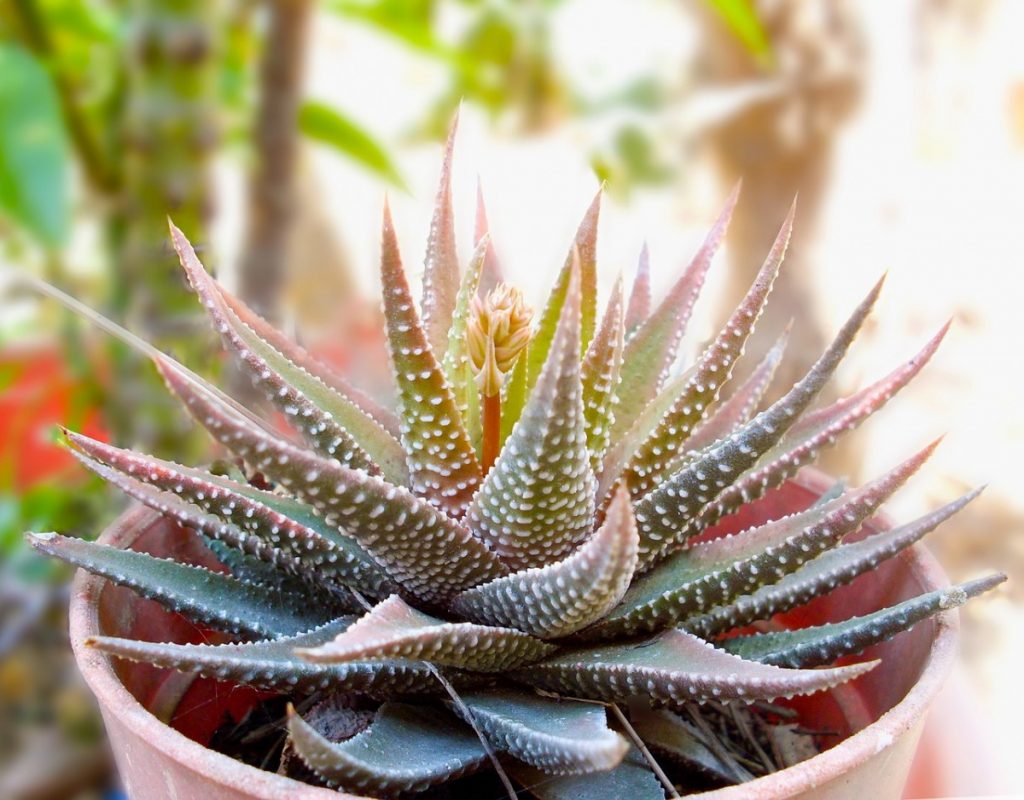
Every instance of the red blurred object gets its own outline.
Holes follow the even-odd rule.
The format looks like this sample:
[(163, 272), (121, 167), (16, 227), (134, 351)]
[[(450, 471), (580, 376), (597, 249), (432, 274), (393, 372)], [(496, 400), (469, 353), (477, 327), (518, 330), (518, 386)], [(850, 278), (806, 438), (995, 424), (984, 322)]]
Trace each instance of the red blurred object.
[(76, 462), (62, 447), (51, 440), (55, 425), (72, 423), (89, 436), (106, 441), (108, 436), (102, 424), (98, 408), (90, 404), (89, 383), (74, 374), (59, 346), (53, 342), (44, 344), (13, 346), (0, 351), (0, 475), (0, 485), (19, 491), (45, 480), (73, 473)]

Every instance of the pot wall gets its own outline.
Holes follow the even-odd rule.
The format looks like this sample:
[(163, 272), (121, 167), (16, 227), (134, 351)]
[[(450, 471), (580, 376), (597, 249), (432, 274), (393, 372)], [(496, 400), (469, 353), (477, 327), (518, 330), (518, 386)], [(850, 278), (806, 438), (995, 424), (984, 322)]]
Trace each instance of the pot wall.
[[(127, 590), (80, 572), (75, 582), (71, 611), (71, 637), (80, 669), (98, 698), (124, 785), (132, 800), (208, 800), (213, 797), (229, 800), (340, 800), (352, 796), (313, 787), (252, 768), (201, 746), (229, 712), (236, 718), (259, 697), (255, 692), (146, 665), (110, 659), (82, 644), (90, 635), (104, 634), (158, 641), (216, 641), (218, 634), (200, 629)], [(703, 800), (747, 800), (751, 798), (800, 798), (804, 800), (895, 800), (901, 795), (928, 707), (948, 673), (955, 654), (957, 613), (947, 612), (857, 658), (883, 658), (883, 664), (853, 684), (802, 701), (802, 711), (823, 726), (838, 726), (854, 734), (808, 762), (743, 785), (698, 795)], [(854, 582), (781, 619), (784, 625), (840, 620), (947, 584), (943, 573), (924, 549), (918, 546)], [(213, 566), (191, 534), (142, 507), (133, 507), (102, 535), (102, 542)], [(820, 475), (805, 470), (799, 483), (789, 483), (730, 520), (729, 529), (741, 528), (807, 506), (829, 483)]]

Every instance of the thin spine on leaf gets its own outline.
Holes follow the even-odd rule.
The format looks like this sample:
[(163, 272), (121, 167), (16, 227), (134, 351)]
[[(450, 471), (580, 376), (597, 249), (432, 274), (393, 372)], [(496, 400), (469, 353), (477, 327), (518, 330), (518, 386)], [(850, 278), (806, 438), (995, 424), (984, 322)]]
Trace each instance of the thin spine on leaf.
[(580, 295), (578, 270), (573, 271), (563, 311), (544, 369), (521, 416), (470, 507), (466, 520), (474, 535), (514, 571), (542, 565), (564, 558), (590, 533), (593, 520), (595, 483), (591, 471), (586, 439), (579, 356)]
[(423, 280), (422, 308), (423, 314), (423, 328), (431, 348), (437, 358), (442, 358), (449, 346), (448, 335), (452, 325), (460, 283), (460, 272), (456, 249), (451, 183), (451, 173), (455, 139), (458, 126), (457, 114), (450, 127), (445, 147), (438, 189), (428, 239)]
[(493, 747), (550, 774), (577, 774), (608, 770), (619, 764), (629, 748), (625, 738), (608, 728), (603, 705), (541, 697), (536, 694), (519, 690), (462, 692), (462, 698), (477, 725)]
[(566, 636), (600, 619), (618, 604), (629, 585), (635, 567), (638, 541), (627, 490), (620, 487), (600, 529), (574, 553), (560, 562), (518, 572), (464, 592), (454, 598), (451, 609), (462, 616), (487, 624), (508, 626), (545, 639)]
[(780, 485), (805, 465), (813, 461), (824, 448), (835, 443), (842, 434), (852, 431), (881, 408), (916, 376), (938, 348), (948, 328), (948, 323), (925, 346), (918, 354), (885, 377), (851, 397), (836, 402), (818, 411), (811, 412), (796, 422), (784, 438), (762, 457), (755, 468), (740, 476), (734, 484), (723, 491), (716, 500), (701, 511), (693, 526), (695, 531), (705, 530), (744, 504), (760, 498), (767, 491)]
[(209, 402), (211, 397), (179, 379), (175, 372), (164, 372), (165, 379), (196, 419), (241, 457), (317, 511), (326, 523), (348, 532), (390, 576), (423, 602), (438, 602), (455, 593), (507, 573), (496, 557), (464, 527), (410, 492), (359, 470), (351, 470), (284, 441)]
[(588, 632), (588, 638), (609, 638), (658, 630), (750, 593), (765, 585), (776, 583), (853, 532), (920, 468), (937, 446), (937, 441), (881, 477), (858, 490), (824, 505), (753, 528), (732, 536), (701, 543), (671, 556), (633, 583), (620, 606)]
[(787, 430), (820, 392), (839, 364), (877, 299), (882, 285), (880, 280), (850, 317), (828, 348), (808, 372), (786, 395), (727, 438), (702, 452), (634, 505), (641, 537), (640, 569), (648, 568), (681, 544), (692, 533), (695, 516), (757, 462), (760, 456), (780, 440)]
[(709, 407), (716, 401), (723, 385), (730, 379), (733, 367), (743, 353), (746, 342), (762, 313), (782, 263), (791, 234), (795, 208), (794, 202), (762, 267), (747, 293), (716, 338), (705, 350), (681, 394), (648, 439), (634, 455), (626, 472), (626, 481), (634, 498), (640, 498), (661, 481), (692, 431), (705, 417)]
[(819, 670), (790, 670), (743, 660), (683, 631), (667, 630), (649, 640), (570, 651), (513, 672), (512, 677), (539, 688), (572, 696), (617, 701), (637, 697), (671, 705), (702, 700), (764, 700), (822, 691), (858, 677), (874, 667), (878, 662)]
[(645, 322), (650, 314), (652, 300), (649, 257), (649, 248), (645, 241), (639, 255), (637, 269), (632, 286), (625, 315), (624, 323), (626, 336), (631, 337), (636, 330)]
[(288, 728), (293, 746), (302, 760), (330, 785), (361, 793), (370, 792), (378, 796), (392, 797), (400, 794), (418, 792), (461, 776), (481, 766), (487, 759), (486, 750), (471, 729), (456, 723), (450, 714), (441, 710), (396, 703), (387, 703), (379, 709), (370, 728), (341, 743), (331, 742), (300, 717), (293, 709), (289, 710)]
[[(749, 421), (756, 411), (782, 359), (788, 340), (788, 329), (777, 341), (742, 384), (723, 402), (718, 405), (702, 423), (695, 428), (683, 445), (683, 452), (678, 456), (681, 460), (712, 445), (732, 433), (739, 426)], [(678, 468), (676, 464), (671, 464), (668, 471), (674, 472)]]
[(184, 234), (172, 224), (171, 231), (173, 243), (190, 282), (228, 349), (233, 353), (244, 372), (317, 452), (353, 467), (375, 471), (379, 468), (353, 435), (352, 430), (365, 430), (364, 443), (372, 442), (387, 465), (390, 479), (400, 481), (405, 478), (400, 445), (387, 432), (348, 399), (336, 393), (316, 377), (290, 362), (239, 320), (225, 303), (213, 280), (206, 272)]
[(809, 562), (774, 585), (765, 586), (750, 594), (685, 621), (682, 626), (689, 631), (706, 638), (762, 620), (805, 604), (866, 573), (918, 541), (980, 494), (978, 489), (910, 523), (828, 551)]
[(403, 424), (402, 434), (413, 490), (451, 516), (461, 518), (480, 481), (480, 466), (464, 426), (457, 403), (431, 348), (416, 311), (402, 264), (390, 212), (386, 206), (382, 238), (381, 274), (387, 335)]
[(234, 683), (275, 691), (307, 691), (326, 690), (367, 693), (372, 696), (385, 696), (395, 693), (437, 692), (437, 684), (426, 664), (392, 661), (323, 665), (300, 660), (293, 655), (296, 647), (310, 647), (331, 639), (352, 623), (352, 617), (335, 620), (309, 632), (286, 638), (250, 643), (217, 645), (157, 643), (102, 636), (89, 638), (85, 644), (115, 657)]
[[(478, 288), (478, 295), (484, 296), (501, 283), (505, 282), (504, 275), (493, 244), (489, 241), (485, 251), (482, 272)], [(478, 176), (477, 187), (477, 198), (474, 237), (474, 246), (478, 246), (486, 237), (490, 239), (489, 226), (481, 182)]]
[(537, 660), (554, 651), (552, 647), (520, 631), (494, 626), (485, 626), (463, 622), (448, 622), (413, 609), (395, 594), (374, 607), (365, 615), (333, 640), (317, 647), (297, 650), (299, 657), (319, 663), (338, 663), (397, 659), (409, 661), (427, 661), (433, 664), (483, 672), (499, 672)]
[(620, 276), (615, 285), (600, 326), (584, 358), (581, 373), (587, 440), (591, 456), (591, 468), (596, 471), (601, 464), (609, 442), (614, 416), (615, 387), (618, 382), (622, 359), (624, 341), (622, 284)]
[(733, 210), (738, 199), (738, 184), (727, 199), (725, 206), (700, 248), (669, 293), (649, 317), (631, 336), (626, 345), (621, 378), (617, 393), (618, 398), (616, 419), (611, 440), (618, 441), (632, 427), (647, 405), (659, 392), (673, 362), (714, 255), (724, 238)]
[(397, 416), (360, 389), (354, 386), (334, 370), (254, 312), (243, 302), (215, 281), (214, 284), (223, 301), (239, 320), (286, 359), (316, 378), (357, 407), (365, 414), (374, 420), (396, 440), (400, 434), (400, 424)]
[(599, 190), (588, 208), (578, 228), (572, 245), (543, 310), (536, 330), (532, 338), (527, 358), (527, 394), (531, 391), (546, 364), (564, 308), (574, 267), (574, 260), (578, 258), (580, 269), (580, 298), (581, 332), (579, 336), (580, 355), (585, 352), (593, 333), (596, 322), (596, 250), (597, 230), (602, 194)]
[(933, 591), (866, 615), (839, 622), (793, 630), (749, 635), (726, 640), (721, 646), (727, 651), (749, 660), (786, 667), (810, 667), (831, 663), (844, 656), (855, 655), (876, 644), (890, 639), (935, 614), (961, 606), (969, 599), (989, 590), (1005, 581), (1006, 575), (996, 574), (960, 585)]
[[(355, 542), (329, 526), (322, 525), (314, 530), (281, 510), (290, 506), (287, 500), (265, 491), (235, 482), (231, 479), (118, 448), (67, 430), (66, 435), (74, 453), (84, 465), (146, 505), (174, 516), (186, 525), (199, 528), (205, 534), (234, 543), (242, 549), (270, 562), (295, 567), (298, 574), (314, 573), (325, 579), (377, 594), (386, 589), (389, 582), (381, 569)], [(210, 520), (197, 519), (194, 524), (187, 520), (188, 506), (204, 511), (220, 522), (220, 526)], [(151, 487), (160, 494), (145, 491), (145, 487)], [(236, 531), (246, 538), (239, 541)], [(178, 500), (176, 504), (166, 494)]]
[(228, 632), (262, 638), (279, 638), (308, 630), (326, 621), (318, 609), (291, 607), (289, 599), (237, 580), (228, 575), (134, 551), (120, 549), (50, 533), (30, 535), (29, 541), (35, 549), (127, 588), (193, 621)]

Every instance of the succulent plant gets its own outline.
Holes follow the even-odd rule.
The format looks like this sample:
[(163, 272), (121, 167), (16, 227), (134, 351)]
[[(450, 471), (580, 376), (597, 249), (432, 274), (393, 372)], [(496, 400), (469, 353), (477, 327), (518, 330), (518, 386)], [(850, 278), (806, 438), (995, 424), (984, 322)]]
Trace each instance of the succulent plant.
[(393, 409), (357, 390), (257, 316), (208, 275), (179, 229), (170, 232), (186, 274), (228, 350), (268, 401), (269, 411), (256, 414), (163, 353), (147, 349), (170, 388), (235, 461), (214, 470), (183, 466), (66, 432), (78, 460), (137, 500), (199, 535), (225, 565), (222, 572), (51, 534), (32, 535), (36, 548), (130, 589), (230, 638), (219, 644), (155, 643), (100, 636), (89, 644), (112, 655), (288, 694), (305, 711), (289, 713), (287, 754), (313, 780), (377, 798), (418, 791), (491, 769), (511, 793), (513, 780), (540, 798), (663, 798), (677, 790), (654, 756), (719, 780), (736, 781), (754, 774), (716, 746), (706, 715), (730, 715), (741, 730), (747, 704), (821, 691), (861, 676), (878, 662), (833, 664), (1001, 581), (999, 575), (917, 597), (865, 617), (793, 631), (759, 624), (852, 580), (909, 547), (977, 496), (974, 491), (909, 524), (858, 538), (854, 535), (933, 452), (934, 443), (858, 490), (837, 489), (799, 512), (723, 537), (714, 537), (716, 523), (788, 480), (842, 434), (855, 428), (911, 380), (936, 351), (946, 327), (892, 373), (852, 396), (811, 409), (878, 298), (881, 282), (871, 289), (809, 372), (778, 400), (758, 410), (785, 347), (785, 334), (739, 385), (722, 396), (781, 267), (795, 213), (791, 208), (759, 274), (723, 329), (688, 370), (675, 369), (680, 339), (738, 197), (735, 191), (699, 251), (660, 304), (652, 310), (645, 253), (628, 302), (620, 280), (599, 316), (595, 250), (600, 197), (590, 206), (535, 326), (518, 290), (495, 283), (487, 236), (481, 237), (463, 275), (454, 248), (449, 141), (427, 252), (421, 306), (417, 310), (385, 208), (380, 275), (397, 404)]

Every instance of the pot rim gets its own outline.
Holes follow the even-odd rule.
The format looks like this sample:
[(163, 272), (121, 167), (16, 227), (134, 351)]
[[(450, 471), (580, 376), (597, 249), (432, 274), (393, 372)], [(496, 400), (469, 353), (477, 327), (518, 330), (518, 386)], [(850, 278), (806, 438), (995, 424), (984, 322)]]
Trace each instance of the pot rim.
[[(99, 635), (98, 598), (107, 581), (79, 569), (73, 583), (69, 616), (70, 639), (78, 667), (106, 714), (113, 714), (132, 734), (147, 741), (171, 759), (207, 777), (213, 783), (247, 790), (260, 798), (308, 798), (312, 800), (365, 800), (357, 796), (317, 787), (247, 765), (193, 741), (152, 715), (121, 683), (108, 656), (83, 644), (88, 637)], [(856, 767), (896, 742), (923, 717), (950, 673), (956, 657), (959, 620), (957, 611), (952, 609), (935, 616), (935, 635), (919, 678), (900, 702), (866, 727), (835, 746), (799, 764), (743, 784), (693, 795), (704, 800), (739, 800), (752, 797), (785, 798), (816, 787)], [(934, 557), (919, 543), (901, 554), (922, 587), (945, 588), (950, 582)], [(123, 548), (134, 542), (144, 518), (156, 513), (138, 504), (130, 508), (100, 535), (102, 542)], [(806, 469), (793, 481), (816, 491), (824, 491), (832, 483), (822, 472)], [(892, 522), (882, 513), (875, 517), (887, 527)]]

